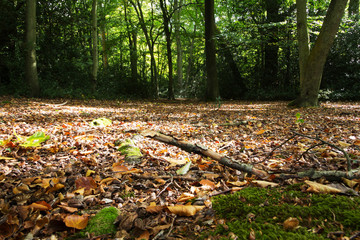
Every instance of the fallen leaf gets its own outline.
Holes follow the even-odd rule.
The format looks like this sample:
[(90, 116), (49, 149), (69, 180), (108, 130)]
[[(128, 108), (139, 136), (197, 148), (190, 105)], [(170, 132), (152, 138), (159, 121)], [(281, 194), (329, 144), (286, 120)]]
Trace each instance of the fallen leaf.
[(321, 193), (341, 193), (341, 190), (338, 189), (330, 186), (325, 185), (315, 182), (307, 180), (304, 182), (310, 186), (307, 190), (308, 192)]
[(68, 227), (79, 229), (84, 229), (87, 225), (89, 220), (87, 215), (67, 215), (64, 220), (65, 225)]
[(283, 226), (285, 230), (296, 230), (294, 229), (298, 228), (299, 224), (299, 220), (296, 218), (290, 217), (284, 221)]
[(173, 206), (168, 206), (167, 208), (170, 212), (180, 216), (194, 216), (196, 213), (204, 208), (205, 208), (205, 206), (201, 206), (187, 205), (177, 205)]
[(215, 189), (215, 183), (212, 182), (212, 181), (205, 179), (204, 179), (200, 181), (200, 185), (201, 184), (203, 189), (206, 190), (211, 190)]

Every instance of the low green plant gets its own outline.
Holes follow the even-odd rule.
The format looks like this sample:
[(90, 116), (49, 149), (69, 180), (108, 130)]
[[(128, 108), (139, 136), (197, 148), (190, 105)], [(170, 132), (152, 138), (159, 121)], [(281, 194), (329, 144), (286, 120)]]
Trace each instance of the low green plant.
[(304, 119), (301, 118), (301, 114), (299, 112), (295, 114), (296, 119), (295, 123), (296, 121), (296, 124), (299, 124), (304, 123)]

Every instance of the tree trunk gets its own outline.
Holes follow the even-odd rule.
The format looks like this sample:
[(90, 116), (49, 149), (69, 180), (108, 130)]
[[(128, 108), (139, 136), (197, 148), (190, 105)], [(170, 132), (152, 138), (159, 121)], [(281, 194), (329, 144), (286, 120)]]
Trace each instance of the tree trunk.
[(158, 78), (157, 67), (154, 54), (154, 47), (155, 41), (150, 38), (150, 34), (148, 32), (147, 26), (145, 22), (144, 17), (141, 6), (141, 3), (137, 0), (136, 0), (136, 4), (133, 0), (130, 0), (130, 2), (133, 6), (137, 14), (139, 21), (140, 26), (144, 34), (147, 46), (148, 46), (151, 60), (151, 68), (150, 66), (151, 71), (151, 75), (152, 93), (153, 96), (156, 100), (158, 97), (158, 91), (159, 93), (158, 84)]
[(174, 4), (175, 12), (174, 16), (175, 30), (176, 47), (177, 51), (177, 84), (179, 91), (179, 93), (182, 97), (183, 91), (183, 64), (183, 53), (181, 41), (180, 30), (181, 21), (180, 18), (181, 12), (182, 0), (174, 0)]
[[(334, 40), (347, 4), (347, 0), (332, 0), (328, 10), (318, 37), (306, 60), (303, 64), (304, 69), (301, 77), (300, 75), (301, 83), (300, 96), (289, 105), (293, 106), (306, 107), (317, 106), (319, 105), (318, 96), (324, 65), (329, 51), (332, 45)], [(299, 1), (304, 1), (306, 0), (297, 0), (300, 6), (305, 5)], [(305, 41), (300, 39), (299, 39), (299, 45)]]
[(173, 65), (172, 58), (171, 39), (171, 32), (169, 28), (170, 22), (170, 17), (168, 13), (166, 3), (164, 0), (160, 0), (160, 6), (162, 11), (163, 21), (163, 25), (165, 34), (167, 51), (168, 69), (168, 79), (169, 77), (168, 84), (168, 99), (174, 99), (173, 82)]
[(227, 41), (225, 37), (222, 36), (220, 30), (215, 26), (216, 30), (215, 28), (216, 33), (219, 37), (218, 42), (219, 45), (221, 50), (221, 55), (222, 53), (225, 59), (225, 60), (229, 66), (233, 78), (236, 83), (236, 87), (237, 87), (241, 88), (236, 92), (239, 92), (239, 96), (236, 97), (243, 97), (246, 91), (246, 86), (244, 82), (244, 78), (242, 77), (236, 62), (234, 59), (234, 56), (230, 45)]
[[(262, 87), (268, 88), (272, 85), (277, 82), (278, 72), (278, 52), (279, 48), (278, 43), (278, 26), (269, 26), (266, 32), (266, 38), (264, 57), (264, 70), (262, 82)], [(268, 24), (280, 22), (279, 14), (279, 10), (280, 6), (278, 0), (266, 0), (265, 3), (267, 15), (267, 19), (266, 20)]]
[(215, 29), (214, 6), (214, 0), (205, 0), (205, 46), (206, 64), (207, 82), (207, 86), (206, 99), (209, 101), (215, 101), (219, 96), (219, 88), (217, 74), (216, 59), (215, 34)]
[(303, 84), (304, 80), (306, 63), (308, 57), (310, 53), (309, 40), (307, 21), (307, 15), (306, 8), (307, 0), (298, 0), (296, 1), (297, 11), (297, 36), (298, 40), (299, 56), (300, 81), (300, 89), (302, 89)]
[(105, 15), (106, 15), (105, 11), (105, 7), (104, 7), (101, 12), (101, 17), (100, 28), (102, 44), (102, 52), (103, 66), (105, 70), (108, 68), (108, 55), (106, 34), (106, 19)]
[(91, 30), (92, 36), (92, 69), (91, 73), (92, 83), (92, 90), (95, 91), (97, 82), (98, 66), (98, 43), (97, 24), (97, 0), (93, 0), (92, 5), (92, 12), (91, 10), (92, 20)]
[(127, 4), (125, 3), (124, 7), (126, 26), (127, 24), (127, 30), (129, 43), (130, 53), (130, 60), (131, 76), (129, 86), (135, 86), (138, 80), (138, 75), (137, 70), (138, 72), (138, 68), (137, 61), (138, 63), (137, 47), (137, 34), (136, 29), (133, 28), (133, 24), (130, 17), (129, 17), (127, 12), (128, 8), (127, 9)]
[(25, 48), (26, 53), (25, 64), (25, 74), (26, 80), (30, 89), (30, 97), (38, 97), (40, 94), (40, 90), (37, 71), (36, 52), (36, 0), (27, 0), (26, 3), (27, 4), (26, 9), (26, 35), (25, 44), (26, 44)]
[(348, 13), (349, 11), (349, 16), (355, 16), (359, 17), (357, 16), (359, 13), (359, 0), (350, 0), (349, 4)]

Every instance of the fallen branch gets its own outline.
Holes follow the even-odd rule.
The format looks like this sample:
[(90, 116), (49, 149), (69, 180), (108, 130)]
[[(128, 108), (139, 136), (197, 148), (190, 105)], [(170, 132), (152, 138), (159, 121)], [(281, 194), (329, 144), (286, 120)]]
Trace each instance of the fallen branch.
[(213, 159), (224, 165), (237, 170), (255, 175), (262, 179), (265, 179), (269, 177), (268, 173), (262, 170), (255, 168), (253, 165), (240, 163), (236, 162), (232, 159), (221, 155), (211, 150), (206, 147), (200, 145), (196, 145), (183, 141), (178, 140), (173, 137), (169, 136), (153, 131), (149, 130), (141, 131), (141, 135), (155, 139), (159, 141), (163, 142), (179, 147), (185, 151), (202, 155)]
[[(271, 176), (275, 176), (275, 178), (284, 180), (291, 178), (305, 178), (314, 179), (325, 178), (329, 180), (335, 181), (339, 181), (343, 178), (351, 179), (360, 178), (360, 170), (358, 169), (347, 171), (319, 171), (312, 169), (294, 174), (289, 174), (283, 173), (271, 175), (271, 174), (263, 170), (257, 169), (252, 164), (247, 164), (239, 163), (232, 159), (221, 155), (216, 152), (198, 144), (192, 144), (185, 141), (182, 141), (170, 136), (165, 135), (151, 130), (145, 130), (140, 133), (142, 136), (149, 137), (162, 142), (175, 146), (179, 147), (185, 151), (202, 155), (213, 159), (224, 165), (234, 169), (255, 175), (262, 179), (267, 179)], [(302, 134), (298, 134), (298, 135), (302, 136)], [(320, 139), (312, 138), (318, 140)], [(323, 142), (327, 143), (326, 141)], [(333, 144), (329, 145), (332, 146)]]
[(337, 149), (338, 151), (342, 152), (347, 160), (347, 170), (350, 171), (351, 171), (351, 160), (346, 151), (339, 147), (318, 137), (314, 137), (310, 136), (295, 132), (292, 131), (293, 134), (304, 137), (315, 140), (319, 141), (324, 144), (328, 145), (333, 148)]

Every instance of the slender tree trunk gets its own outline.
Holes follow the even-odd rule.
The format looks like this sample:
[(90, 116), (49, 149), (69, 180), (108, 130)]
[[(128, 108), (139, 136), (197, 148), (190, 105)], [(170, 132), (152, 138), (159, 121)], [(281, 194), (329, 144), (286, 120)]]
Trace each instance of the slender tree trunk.
[(236, 62), (234, 59), (233, 53), (231, 50), (230, 45), (227, 41), (221, 34), (220, 30), (215, 26), (215, 30), (217, 35), (219, 36), (218, 39), (218, 43), (220, 47), (222, 53), (231, 71), (233, 79), (238, 84), (236, 84), (240, 89), (237, 91), (241, 94), (240, 95), (236, 97), (242, 97), (245, 93), (247, 89), (246, 90), (246, 86), (244, 82), (244, 78), (242, 77)]
[[(348, 1), (346, 0), (332, 0), (323, 23), (320, 33), (304, 64), (303, 76), (299, 76), (302, 80), (300, 92), (300, 95), (297, 99), (290, 103), (290, 105), (304, 107), (319, 106), (318, 98), (318, 94), (320, 87), (321, 80), (324, 66), (328, 53), (332, 45), (335, 38), (337, 32)], [(298, 2), (304, 0), (296, 0)], [(299, 45), (301, 42), (299, 39)]]
[(179, 88), (179, 92), (181, 96), (182, 94), (184, 85), (183, 82), (183, 51), (181, 41), (180, 29), (181, 21), (180, 17), (181, 13), (182, 0), (174, 0), (174, 4), (175, 12), (174, 16), (175, 30), (176, 47), (177, 53), (177, 62), (176, 60), (177, 68), (177, 84)]
[[(186, 93), (190, 90), (192, 93), (193, 84), (193, 80), (194, 78), (192, 74), (191, 75), (192, 71), (194, 59), (194, 53), (195, 37), (191, 38), (190, 44), (188, 52), (189, 52), (188, 55), (189, 55), (187, 59), (188, 59), (187, 63), (186, 72), (186, 85), (185, 89), (187, 90)], [(195, 36), (197, 31), (197, 26), (195, 22), (193, 33), (193, 36)]]
[(26, 80), (30, 89), (30, 97), (38, 97), (40, 94), (40, 90), (37, 71), (36, 52), (36, 0), (26, 0), (26, 34), (25, 45), (26, 43), (25, 49), (26, 53), (25, 62), (25, 74)]
[(133, 0), (130, 0), (130, 2), (133, 6), (137, 14), (139, 21), (140, 26), (144, 34), (147, 46), (148, 46), (151, 60), (151, 68), (150, 66), (151, 71), (151, 75), (152, 93), (153, 96), (156, 100), (158, 97), (158, 91), (159, 93), (158, 84), (158, 74), (156, 62), (154, 54), (154, 44), (155, 44), (150, 37), (150, 35), (148, 31), (147, 26), (145, 22), (144, 17), (141, 6), (141, 3), (137, 0), (136, 0), (136, 4)]
[(306, 8), (307, 0), (298, 0), (296, 1), (297, 11), (297, 36), (298, 40), (299, 56), (300, 81), (300, 90), (301, 88), (302, 90), (304, 81), (306, 64), (307, 59), (310, 53), (309, 40), (307, 21), (307, 10)]
[(350, 0), (349, 4), (348, 13), (349, 11), (349, 16), (355, 16), (359, 17), (357, 16), (359, 13), (359, 0)]
[[(279, 48), (278, 43), (278, 26), (273, 26), (268, 28), (266, 32), (267, 38), (265, 43), (264, 66), (264, 71), (263, 76), (262, 87), (268, 88), (272, 85), (277, 82), (278, 72), (278, 52)], [(280, 21), (279, 16), (279, 10), (280, 6), (278, 0), (266, 0), (265, 3), (267, 15), (267, 23), (275, 23)]]
[(127, 30), (129, 43), (130, 53), (130, 59), (131, 77), (129, 86), (135, 86), (138, 80), (138, 68), (137, 61), (138, 63), (137, 46), (137, 34), (136, 30), (133, 26), (133, 24), (129, 16), (128, 15), (128, 10), (126, 2), (124, 5), (125, 16), (125, 20), (127, 23)]
[(169, 77), (168, 84), (168, 98), (170, 99), (174, 99), (173, 80), (173, 65), (172, 58), (171, 39), (171, 32), (169, 28), (170, 22), (170, 17), (168, 13), (166, 3), (164, 0), (160, 0), (160, 6), (162, 11), (163, 19), (163, 25), (165, 34), (167, 51), (168, 69), (168, 79)]
[(104, 16), (100, 25), (101, 36), (102, 44), (103, 65), (105, 70), (107, 69), (109, 64), (108, 63), (108, 55), (107, 46), (106, 41), (107, 43), (106, 36), (106, 27), (105, 18)]
[(205, 46), (206, 64), (207, 82), (207, 86), (206, 99), (210, 101), (215, 101), (219, 96), (219, 88), (217, 74), (216, 59), (215, 34), (215, 29), (214, 6), (214, 0), (205, 0)]
[(91, 10), (92, 18), (92, 26), (91, 30), (92, 36), (92, 69), (91, 73), (92, 81), (92, 90), (95, 91), (97, 82), (98, 68), (98, 43), (97, 24), (97, 0), (93, 0), (92, 5), (92, 12)]

